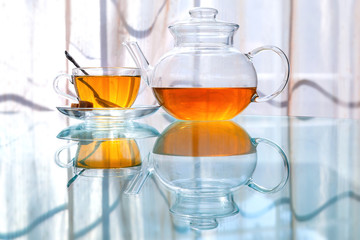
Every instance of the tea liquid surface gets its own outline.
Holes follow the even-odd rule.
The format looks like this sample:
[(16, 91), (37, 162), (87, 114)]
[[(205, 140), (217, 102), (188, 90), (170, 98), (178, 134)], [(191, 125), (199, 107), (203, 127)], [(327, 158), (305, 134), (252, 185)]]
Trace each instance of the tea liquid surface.
[(134, 102), (137, 96), (140, 85), (141, 76), (75, 76), (75, 89), (80, 99), (84, 101), (92, 102), (94, 108), (100, 108), (109, 107), (108, 104), (104, 104), (103, 98), (107, 103), (109, 102), (115, 104), (119, 107), (130, 107)]
[(246, 88), (239, 88), (233, 87), (235, 88), (153, 88), (154, 93), (158, 101), (166, 111), (178, 119), (187, 120), (227, 120), (231, 119), (237, 115), (247, 107), (256, 92), (256, 87)]

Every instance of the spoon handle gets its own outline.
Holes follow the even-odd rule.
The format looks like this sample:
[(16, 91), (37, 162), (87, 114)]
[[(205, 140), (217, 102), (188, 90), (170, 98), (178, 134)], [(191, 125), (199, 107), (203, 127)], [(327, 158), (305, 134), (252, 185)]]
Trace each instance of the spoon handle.
[(65, 50), (65, 54), (67, 59), (71, 62), (78, 68), (80, 68), (80, 69), (85, 75), (89, 75), (85, 70), (81, 69), (80, 65), (76, 62), (70, 54)]

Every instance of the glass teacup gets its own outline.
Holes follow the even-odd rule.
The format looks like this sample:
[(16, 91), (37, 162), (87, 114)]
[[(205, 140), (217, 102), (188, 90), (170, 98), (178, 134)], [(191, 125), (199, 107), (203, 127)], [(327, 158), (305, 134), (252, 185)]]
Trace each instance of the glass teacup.
[[(71, 100), (80, 101), (84, 103), (84, 107), (103, 108), (130, 108), (135, 101), (139, 91), (141, 80), (141, 70), (137, 68), (113, 67), (87, 67), (85, 68), (74, 68), (72, 71), (72, 75), (66, 74), (62, 74), (56, 77), (53, 83), (55, 91), (60, 95)], [(62, 79), (68, 79), (74, 86), (77, 97), (73, 96), (62, 91), (59, 87), (59, 81)]]

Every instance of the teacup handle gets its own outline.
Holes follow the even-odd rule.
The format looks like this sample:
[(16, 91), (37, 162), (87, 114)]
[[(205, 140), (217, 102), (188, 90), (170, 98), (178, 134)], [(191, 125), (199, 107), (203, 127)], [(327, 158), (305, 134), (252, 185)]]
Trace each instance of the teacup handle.
[(76, 145), (79, 143), (71, 143), (69, 144), (64, 146), (58, 149), (55, 153), (55, 161), (57, 165), (63, 168), (69, 168), (73, 166), (73, 159), (70, 161), (66, 163), (63, 163), (60, 159), (60, 155), (63, 150), (68, 149), (74, 145)]
[(57, 93), (62, 96), (71, 100), (79, 101), (78, 100), (76, 97), (63, 92), (63, 91), (60, 90), (59, 85), (59, 81), (62, 79), (68, 79), (70, 83), (72, 83), (71, 79), (72, 79), (70, 75), (68, 74), (60, 74), (54, 79), (53, 83), (53, 87), (56, 93)]
[(285, 70), (284, 78), (281, 84), (277, 90), (271, 94), (267, 95), (263, 97), (259, 97), (256, 93), (252, 100), (252, 102), (264, 102), (269, 100), (275, 97), (281, 93), (285, 87), (288, 81), (289, 77), (289, 71), (290, 67), (288, 59), (284, 52), (279, 48), (274, 46), (268, 45), (269, 46), (264, 46), (257, 48), (246, 54), (245, 54), (250, 60), (260, 52), (262, 51), (269, 50), (274, 52), (281, 58), (283, 66), (284, 66)]
[(274, 143), (268, 140), (261, 138), (255, 138), (251, 140), (255, 143), (256, 148), (257, 147), (259, 143), (264, 143), (270, 146), (278, 152), (283, 161), (283, 176), (279, 184), (276, 186), (270, 189), (261, 186), (255, 183), (251, 177), (247, 183), (249, 187), (259, 192), (264, 193), (274, 193), (282, 189), (288, 180), (289, 176), (289, 164), (286, 156), (282, 149)]

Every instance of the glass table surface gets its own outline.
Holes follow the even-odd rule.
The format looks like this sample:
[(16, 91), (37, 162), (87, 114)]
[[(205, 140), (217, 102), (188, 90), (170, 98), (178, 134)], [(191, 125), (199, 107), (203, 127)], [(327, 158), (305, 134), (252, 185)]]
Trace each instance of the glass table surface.
[(80, 121), (68, 119), (57, 112), (17, 113), (0, 113), (1, 124), (0, 143), (0, 239), (360, 239), (360, 147), (360, 122), (356, 120), (301, 117), (269, 116), (239, 116), (231, 121), (207, 122), (195, 122), (177, 121), (161, 111), (137, 121), (112, 125), (108, 123), (97, 126)]

